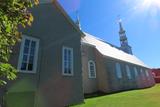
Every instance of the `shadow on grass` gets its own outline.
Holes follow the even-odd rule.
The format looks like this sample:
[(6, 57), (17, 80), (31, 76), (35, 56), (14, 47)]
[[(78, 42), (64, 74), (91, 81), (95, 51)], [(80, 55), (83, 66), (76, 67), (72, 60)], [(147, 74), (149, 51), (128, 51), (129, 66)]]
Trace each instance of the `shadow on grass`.
[[(102, 97), (102, 96), (106, 96), (106, 95), (113, 95), (113, 94), (117, 94), (117, 93), (130, 92), (131, 91), (137, 90), (138, 91), (138, 90), (148, 89), (148, 88), (151, 88), (151, 87), (140, 88), (140, 89), (125, 89), (125, 90), (117, 90), (107, 93), (101, 91), (97, 91), (98, 92), (90, 93), (90, 94), (84, 94), (84, 97), (85, 99), (89, 99), (90, 98)], [(160, 85), (160, 84), (159, 84)], [(153, 86), (152, 87), (153, 87)]]

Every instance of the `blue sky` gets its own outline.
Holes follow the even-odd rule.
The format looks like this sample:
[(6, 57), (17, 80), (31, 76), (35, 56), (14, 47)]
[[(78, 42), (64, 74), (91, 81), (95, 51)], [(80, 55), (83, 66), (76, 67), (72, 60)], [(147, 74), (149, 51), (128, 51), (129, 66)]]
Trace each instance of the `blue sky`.
[(160, 67), (160, 0), (60, 0), (61, 4), (74, 21), (76, 17), (76, 11), (78, 10), (82, 28), (82, 30), (100, 38), (105, 40), (106, 41), (115, 45), (120, 46), (119, 37), (118, 30), (119, 32), (119, 27), (117, 23), (117, 16), (120, 15), (123, 22), (123, 26), (126, 31), (126, 34), (128, 38), (129, 45), (132, 46), (133, 52), (133, 54), (137, 56), (140, 59), (146, 64), (150, 66), (155, 68)]

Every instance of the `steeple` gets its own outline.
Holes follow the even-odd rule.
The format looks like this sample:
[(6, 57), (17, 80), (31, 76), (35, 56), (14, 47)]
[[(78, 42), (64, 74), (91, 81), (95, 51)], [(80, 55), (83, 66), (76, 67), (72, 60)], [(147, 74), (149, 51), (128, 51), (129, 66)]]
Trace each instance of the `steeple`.
[(79, 28), (81, 30), (80, 18), (79, 17), (78, 11), (76, 11), (76, 23), (75, 21), (76, 24)]
[(119, 31), (120, 41), (121, 47), (120, 47), (122, 51), (123, 51), (129, 54), (132, 54), (132, 50), (130, 45), (129, 47), (127, 36), (126, 35), (126, 31), (124, 29), (122, 25), (122, 21), (120, 18), (118, 24), (119, 22)]
[(120, 32), (125, 32), (125, 30), (124, 30), (122, 25), (122, 21), (123, 20), (119, 19), (119, 24)]

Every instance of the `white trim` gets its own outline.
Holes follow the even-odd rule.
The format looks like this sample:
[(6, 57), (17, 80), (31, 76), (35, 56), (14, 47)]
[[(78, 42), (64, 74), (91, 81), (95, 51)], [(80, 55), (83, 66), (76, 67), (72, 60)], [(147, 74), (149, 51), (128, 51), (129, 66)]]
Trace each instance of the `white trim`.
[[(96, 78), (96, 69), (95, 62), (93, 60), (89, 60), (88, 63), (88, 68), (89, 78), (94, 79), (92, 78)], [(94, 68), (94, 72), (95, 76), (91, 76), (90, 63), (93, 63)]]
[[(67, 76), (73, 76), (74, 74), (73, 70), (74, 70), (73, 66), (74, 62), (73, 50), (74, 49), (69, 47), (63, 46), (62, 49), (62, 75)], [(66, 49), (71, 51), (71, 73), (69, 74), (70, 73), (65, 73), (64, 70), (65, 70), (64, 65), (64, 50)]]
[(116, 62), (115, 67), (116, 65), (116, 74), (117, 78), (121, 79), (122, 78), (122, 74), (121, 67), (120, 63)]
[[(39, 39), (32, 37), (24, 35), (22, 35), (22, 38), (20, 50), (18, 63), (18, 67), (17, 68), (19, 72), (26, 73), (36, 73), (37, 67), (38, 56), (39, 44)], [(36, 42), (36, 46), (35, 50), (36, 48), (35, 52), (35, 56), (34, 59), (35, 57), (33, 64), (33, 70), (31, 71), (25, 70), (21, 70), (22, 58), (23, 58), (24, 44), (26, 39), (28, 39), (32, 41), (35, 41)]]

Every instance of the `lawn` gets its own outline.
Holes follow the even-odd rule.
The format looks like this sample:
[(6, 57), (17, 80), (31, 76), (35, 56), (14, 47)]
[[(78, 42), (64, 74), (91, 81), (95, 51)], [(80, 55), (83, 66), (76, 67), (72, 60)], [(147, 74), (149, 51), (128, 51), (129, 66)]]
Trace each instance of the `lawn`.
[(151, 88), (139, 90), (136, 90), (124, 92), (108, 95), (99, 97), (91, 98), (86, 99), (84, 104), (73, 106), (74, 107), (160, 107), (160, 84), (158, 85), (157, 85)]

